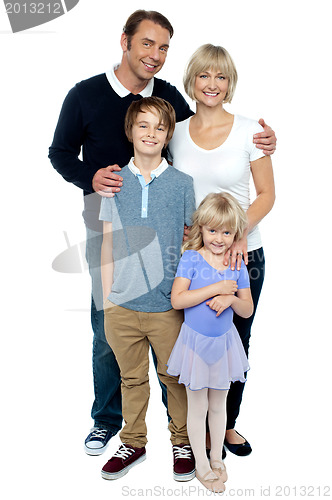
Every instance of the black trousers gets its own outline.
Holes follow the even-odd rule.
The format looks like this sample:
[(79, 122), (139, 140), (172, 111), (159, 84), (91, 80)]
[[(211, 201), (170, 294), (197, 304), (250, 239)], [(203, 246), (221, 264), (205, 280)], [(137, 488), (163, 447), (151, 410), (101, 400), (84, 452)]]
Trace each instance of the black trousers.
[[(250, 279), (250, 287), (254, 305), (254, 310), (253, 315), (249, 318), (242, 318), (235, 314), (234, 315), (233, 321), (239, 333), (245, 351), (248, 357), (249, 346), (251, 333), (251, 328), (254, 318), (263, 284), (265, 272), (265, 260), (263, 248), (261, 248), (256, 250), (248, 252), (248, 265), (247, 267)], [(231, 384), (227, 398), (227, 429), (234, 429), (236, 420), (239, 414), (245, 384), (240, 382), (236, 382)]]

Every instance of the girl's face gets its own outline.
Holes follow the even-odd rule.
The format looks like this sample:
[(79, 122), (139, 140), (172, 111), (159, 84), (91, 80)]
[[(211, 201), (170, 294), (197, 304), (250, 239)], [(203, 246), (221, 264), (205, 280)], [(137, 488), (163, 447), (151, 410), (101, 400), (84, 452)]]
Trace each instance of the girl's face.
[(201, 73), (196, 76), (195, 82), (194, 93), (196, 100), (200, 103), (204, 104), (209, 107), (213, 107), (221, 104), (225, 98), (228, 88), (228, 80), (221, 72), (217, 72), (211, 69), (211, 70)]
[(225, 227), (217, 229), (212, 228), (208, 226), (202, 226), (201, 229), (202, 236), (204, 247), (205, 249), (215, 255), (224, 255), (231, 246), (234, 240), (235, 234), (230, 231)]

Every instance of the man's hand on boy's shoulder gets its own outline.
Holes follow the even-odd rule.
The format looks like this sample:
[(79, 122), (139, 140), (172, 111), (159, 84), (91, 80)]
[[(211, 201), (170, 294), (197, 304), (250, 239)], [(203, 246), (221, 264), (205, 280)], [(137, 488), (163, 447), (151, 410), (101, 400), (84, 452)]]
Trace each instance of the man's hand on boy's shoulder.
[(112, 172), (121, 171), (121, 168), (117, 164), (111, 165), (104, 168), (99, 169), (95, 174), (92, 181), (92, 186), (93, 190), (102, 196), (107, 197), (114, 197), (114, 193), (119, 192), (122, 185), (123, 178), (117, 174)]

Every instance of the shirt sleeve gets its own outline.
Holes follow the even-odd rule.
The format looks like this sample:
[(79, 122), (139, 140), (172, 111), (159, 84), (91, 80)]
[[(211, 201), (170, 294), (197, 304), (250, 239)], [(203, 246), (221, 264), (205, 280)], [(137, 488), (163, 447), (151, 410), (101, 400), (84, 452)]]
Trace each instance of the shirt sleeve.
[(78, 158), (83, 144), (85, 131), (82, 116), (81, 108), (76, 87), (69, 91), (64, 101), (55, 131), (52, 144), (49, 149), (49, 158), (53, 166), (63, 177), (67, 181), (88, 192), (93, 193), (92, 180), (96, 171), (83, 161)]
[(105, 221), (108, 222), (112, 222), (113, 220), (113, 209), (114, 199), (112, 198), (107, 198), (103, 197), (101, 201), (101, 205), (100, 209), (99, 220)]
[(175, 277), (179, 277), (188, 278), (186, 279), (192, 280), (195, 270), (195, 264), (196, 260), (194, 256), (194, 252), (189, 250), (185, 251), (180, 260)]
[(247, 136), (249, 155), (249, 159), (251, 162), (256, 160), (265, 156), (262, 150), (257, 148), (255, 144), (253, 142), (253, 136), (254, 134), (262, 132), (264, 130), (262, 126), (257, 122), (253, 120), (250, 120), (250, 126), (248, 126), (248, 136)]
[(173, 86), (169, 84), (169, 88), (171, 92), (171, 97), (170, 101), (174, 108), (176, 115), (176, 122), (180, 122), (188, 118), (194, 114), (189, 105), (185, 99), (179, 91)]
[(238, 287), (238, 289), (250, 288), (250, 283), (248, 271), (246, 266), (242, 259), (241, 267), (237, 281)]

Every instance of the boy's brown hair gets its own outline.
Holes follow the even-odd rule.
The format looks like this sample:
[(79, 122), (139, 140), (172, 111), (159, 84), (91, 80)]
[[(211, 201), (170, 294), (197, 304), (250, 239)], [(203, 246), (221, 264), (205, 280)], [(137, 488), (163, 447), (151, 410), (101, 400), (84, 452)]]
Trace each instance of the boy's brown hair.
[(165, 146), (168, 144), (172, 137), (174, 132), (176, 120), (175, 110), (171, 104), (163, 99), (155, 96), (151, 96), (132, 102), (127, 111), (125, 118), (125, 132), (129, 141), (132, 142), (132, 128), (137, 118), (138, 113), (147, 111), (156, 112), (160, 120), (160, 124), (163, 124), (167, 129), (167, 134)]

